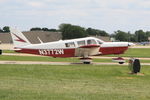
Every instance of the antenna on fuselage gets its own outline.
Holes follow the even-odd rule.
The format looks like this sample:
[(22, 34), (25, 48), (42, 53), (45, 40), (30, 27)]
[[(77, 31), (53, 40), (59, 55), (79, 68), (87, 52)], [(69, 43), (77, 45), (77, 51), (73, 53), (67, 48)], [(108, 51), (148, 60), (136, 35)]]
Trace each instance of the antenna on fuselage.
[(43, 43), (43, 42), (38, 36), (37, 39), (41, 42), (39, 43)]

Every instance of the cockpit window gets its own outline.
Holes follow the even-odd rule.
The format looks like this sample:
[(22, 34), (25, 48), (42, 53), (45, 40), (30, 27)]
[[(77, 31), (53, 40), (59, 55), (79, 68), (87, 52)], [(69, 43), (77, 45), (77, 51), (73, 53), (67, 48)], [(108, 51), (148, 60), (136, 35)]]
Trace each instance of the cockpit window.
[(66, 47), (75, 47), (75, 46), (74, 42), (68, 42), (70, 43), (65, 43)]
[(98, 44), (102, 44), (102, 42), (98, 40), (97, 39)]
[(87, 44), (89, 45), (90, 44), (96, 44), (96, 41), (93, 39), (89, 40), (87, 40)]
[(77, 41), (78, 46), (84, 46), (85, 45), (85, 41)]

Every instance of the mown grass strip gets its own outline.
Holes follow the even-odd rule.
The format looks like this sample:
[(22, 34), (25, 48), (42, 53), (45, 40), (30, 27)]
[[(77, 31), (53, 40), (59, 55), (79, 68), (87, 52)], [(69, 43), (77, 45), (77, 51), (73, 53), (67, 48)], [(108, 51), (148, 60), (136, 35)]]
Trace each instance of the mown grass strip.
[(142, 71), (145, 75), (146, 76), (139, 76), (127, 74), (129, 73), (127, 66), (103, 66), (83, 65), (61, 66), (39, 65), (0, 65), (0, 99), (3, 100), (58, 100), (149, 100), (150, 98), (149, 94), (150, 94), (149, 84), (150, 82), (150, 67), (146, 66), (143, 66)]
[[(57, 62), (80, 62), (79, 59), (80, 58), (56, 58), (48, 57), (34, 56), (15, 56), (1, 55), (0, 58), (1, 61), (42, 61)], [(93, 62), (112, 62), (112, 59), (111, 58), (109, 59), (95, 58), (94, 57)], [(150, 60), (141, 60), (140, 58), (141, 63), (150, 63)], [(125, 61), (128, 62), (128, 60)]]
[[(150, 48), (130, 48), (123, 54), (122, 54), (118, 56), (127, 57), (137, 57), (150, 58)], [(117, 55), (105, 55), (107, 56), (111, 56), (112, 57)]]

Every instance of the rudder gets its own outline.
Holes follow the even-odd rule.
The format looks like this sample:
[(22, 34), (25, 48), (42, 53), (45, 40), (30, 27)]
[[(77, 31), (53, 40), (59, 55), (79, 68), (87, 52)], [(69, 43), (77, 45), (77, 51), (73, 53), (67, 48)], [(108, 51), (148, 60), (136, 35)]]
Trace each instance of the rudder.
[(18, 48), (32, 44), (28, 41), (28, 40), (23, 34), (23, 33), (16, 29), (10, 28), (10, 31), (13, 42), (15, 48)]

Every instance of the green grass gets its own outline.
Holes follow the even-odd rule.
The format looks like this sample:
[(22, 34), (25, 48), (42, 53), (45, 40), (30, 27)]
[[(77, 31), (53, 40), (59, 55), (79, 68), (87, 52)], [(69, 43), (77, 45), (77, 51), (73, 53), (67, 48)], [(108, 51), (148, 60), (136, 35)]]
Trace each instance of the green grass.
[(131, 75), (127, 74), (128, 70), (127, 66), (103, 66), (81, 65), (64, 66), (30, 65), (0, 65), (0, 100), (149, 100), (150, 98), (150, 84), (149, 86), (150, 80), (150, 67), (146, 66), (143, 66), (142, 71), (145, 75), (146, 76), (141, 76)]
[[(0, 57), (0, 61), (42, 61), (57, 62), (80, 62), (78, 58), (56, 58), (48, 57), (34, 56), (13, 56), (1, 55)], [(93, 62), (112, 62), (112, 61), (111, 57), (110, 59), (101, 59), (95, 58), (94, 57)], [(150, 63), (150, 60), (140, 60), (142, 64), (143, 63)], [(125, 61), (128, 62), (128, 60)]]
[(127, 52), (121, 56), (128, 57), (149, 57), (150, 59), (150, 48), (129, 48)]
[(1, 52), (6, 53), (18, 53), (12, 50), (4, 50)]
[(45, 61), (58, 62), (77, 62), (78, 60), (78, 58), (55, 58), (43, 56), (15, 56), (1, 55), (0, 58), (1, 61), (7, 60), (8, 61)]
[[(150, 58), (150, 48), (130, 48), (123, 54), (119, 56), (126, 57), (139, 57)], [(105, 55), (108, 56), (117, 56), (115, 55)]]
[[(0, 100), (149, 100), (150, 98), (150, 84), (149, 86), (150, 80), (150, 71), (149, 73), (150, 67), (148, 66), (142, 66), (142, 73), (146, 74), (143, 76), (129, 75), (127, 66), (107, 66), (81, 65), (61, 66), (39, 65), (0, 65)], [(36, 57), (14, 56), (7, 56), (1, 55), (0, 60), (23, 61), (42, 61), (75, 62), (79, 62), (77, 58), (62, 58), (40, 57)], [(150, 49), (145, 48), (139, 49), (131, 48), (122, 56), (129, 57), (150, 57)], [(94, 59), (94, 62), (112, 62), (112, 59)], [(141, 60), (142, 63), (150, 63), (150, 60)], [(5, 53), (14, 53), (9, 51), (5, 51)]]
[[(43, 61), (58, 62), (80, 62), (79, 59), (80, 58), (55, 58), (49, 57), (35, 56), (15, 56), (1, 55), (0, 58), (1, 61), (5, 61), (3, 60), (10, 61)], [(110, 59), (93, 59), (94, 62), (111, 62), (112, 61), (111, 57)]]

